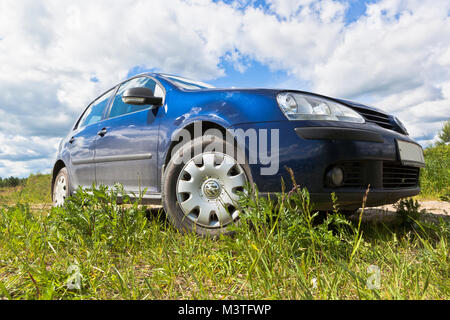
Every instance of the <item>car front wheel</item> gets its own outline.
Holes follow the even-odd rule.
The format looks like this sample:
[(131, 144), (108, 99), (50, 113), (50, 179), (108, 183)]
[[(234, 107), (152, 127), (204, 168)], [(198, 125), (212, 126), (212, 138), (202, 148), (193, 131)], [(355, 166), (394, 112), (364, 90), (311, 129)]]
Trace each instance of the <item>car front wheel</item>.
[[(249, 166), (245, 163), (241, 164), (236, 160), (237, 149), (217, 136), (204, 136), (184, 145), (174, 154), (165, 171), (163, 190), (163, 204), (168, 217), (175, 227), (183, 232), (195, 232), (200, 235), (207, 236), (216, 236), (230, 233), (229, 226), (239, 220), (239, 209), (237, 204), (240, 192), (245, 192), (245, 188), (248, 183), (252, 183)], [(207, 151), (208, 144), (213, 140), (224, 148), (220, 151)], [(186, 153), (193, 156), (183, 162), (178, 160)], [(201, 154), (195, 154), (194, 150), (202, 150)]]

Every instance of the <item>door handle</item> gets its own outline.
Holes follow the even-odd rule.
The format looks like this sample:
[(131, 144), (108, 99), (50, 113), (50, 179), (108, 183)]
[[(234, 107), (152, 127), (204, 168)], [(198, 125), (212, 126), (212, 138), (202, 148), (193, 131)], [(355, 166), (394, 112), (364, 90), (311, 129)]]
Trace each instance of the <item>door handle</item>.
[(69, 140), (69, 144), (73, 144), (75, 140), (75, 138), (73, 137)]
[(108, 130), (105, 128), (102, 129), (102, 130), (98, 132), (98, 135), (102, 137), (103, 137), (107, 134)]

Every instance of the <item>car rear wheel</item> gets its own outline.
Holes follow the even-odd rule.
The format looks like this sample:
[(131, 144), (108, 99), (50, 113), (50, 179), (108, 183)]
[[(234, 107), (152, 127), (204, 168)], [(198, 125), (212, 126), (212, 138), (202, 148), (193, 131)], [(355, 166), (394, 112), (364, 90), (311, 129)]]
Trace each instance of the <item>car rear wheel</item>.
[[(237, 149), (216, 136), (204, 136), (184, 145), (174, 154), (165, 171), (163, 190), (163, 204), (168, 217), (175, 227), (183, 232), (195, 232), (200, 235), (209, 236), (216, 236), (230, 233), (229, 226), (239, 221), (239, 210), (237, 202), (239, 198), (239, 193), (244, 192), (247, 184), (252, 183), (249, 166), (245, 163), (241, 165), (236, 159)], [(206, 151), (205, 148), (214, 140), (216, 144), (223, 145), (223, 151)], [(177, 159), (187, 153), (193, 156), (183, 163), (177, 163)], [(202, 153), (195, 155), (193, 150), (202, 150)], [(228, 153), (224, 150), (230, 150), (235, 151)]]
[(68, 173), (66, 168), (62, 168), (58, 173), (54, 181), (53, 186), (52, 199), (54, 208), (55, 207), (62, 207), (64, 204), (67, 197), (69, 197), (69, 180)]

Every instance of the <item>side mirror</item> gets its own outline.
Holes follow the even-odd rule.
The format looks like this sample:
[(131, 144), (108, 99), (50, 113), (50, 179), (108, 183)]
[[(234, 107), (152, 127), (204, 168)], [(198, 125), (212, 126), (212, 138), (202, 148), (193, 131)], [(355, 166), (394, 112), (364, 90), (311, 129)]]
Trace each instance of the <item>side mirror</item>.
[(155, 97), (153, 92), (151, 89), (143, 87), (136, 88), (131, 88), (126, 90), (122, 96), (122, 101), (127, 104), (136, 105), (151, 105), (158, 106), (162, 105), (163, 98), (159, 97)]

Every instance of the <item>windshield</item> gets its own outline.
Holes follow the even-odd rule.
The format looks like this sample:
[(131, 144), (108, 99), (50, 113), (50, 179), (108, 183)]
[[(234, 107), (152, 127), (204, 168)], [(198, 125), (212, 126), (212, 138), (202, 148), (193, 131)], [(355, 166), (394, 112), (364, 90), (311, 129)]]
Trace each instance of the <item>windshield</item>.
[(208, 89), (213, 88), (215, 87), (211, 85), (203, 82), (191, 80), (186, 78), (175, 76), (167, 75), (163, 74), (162, 76), (171, 82), (178, 87), (182, 88), (183, 89), (193, 90)]

